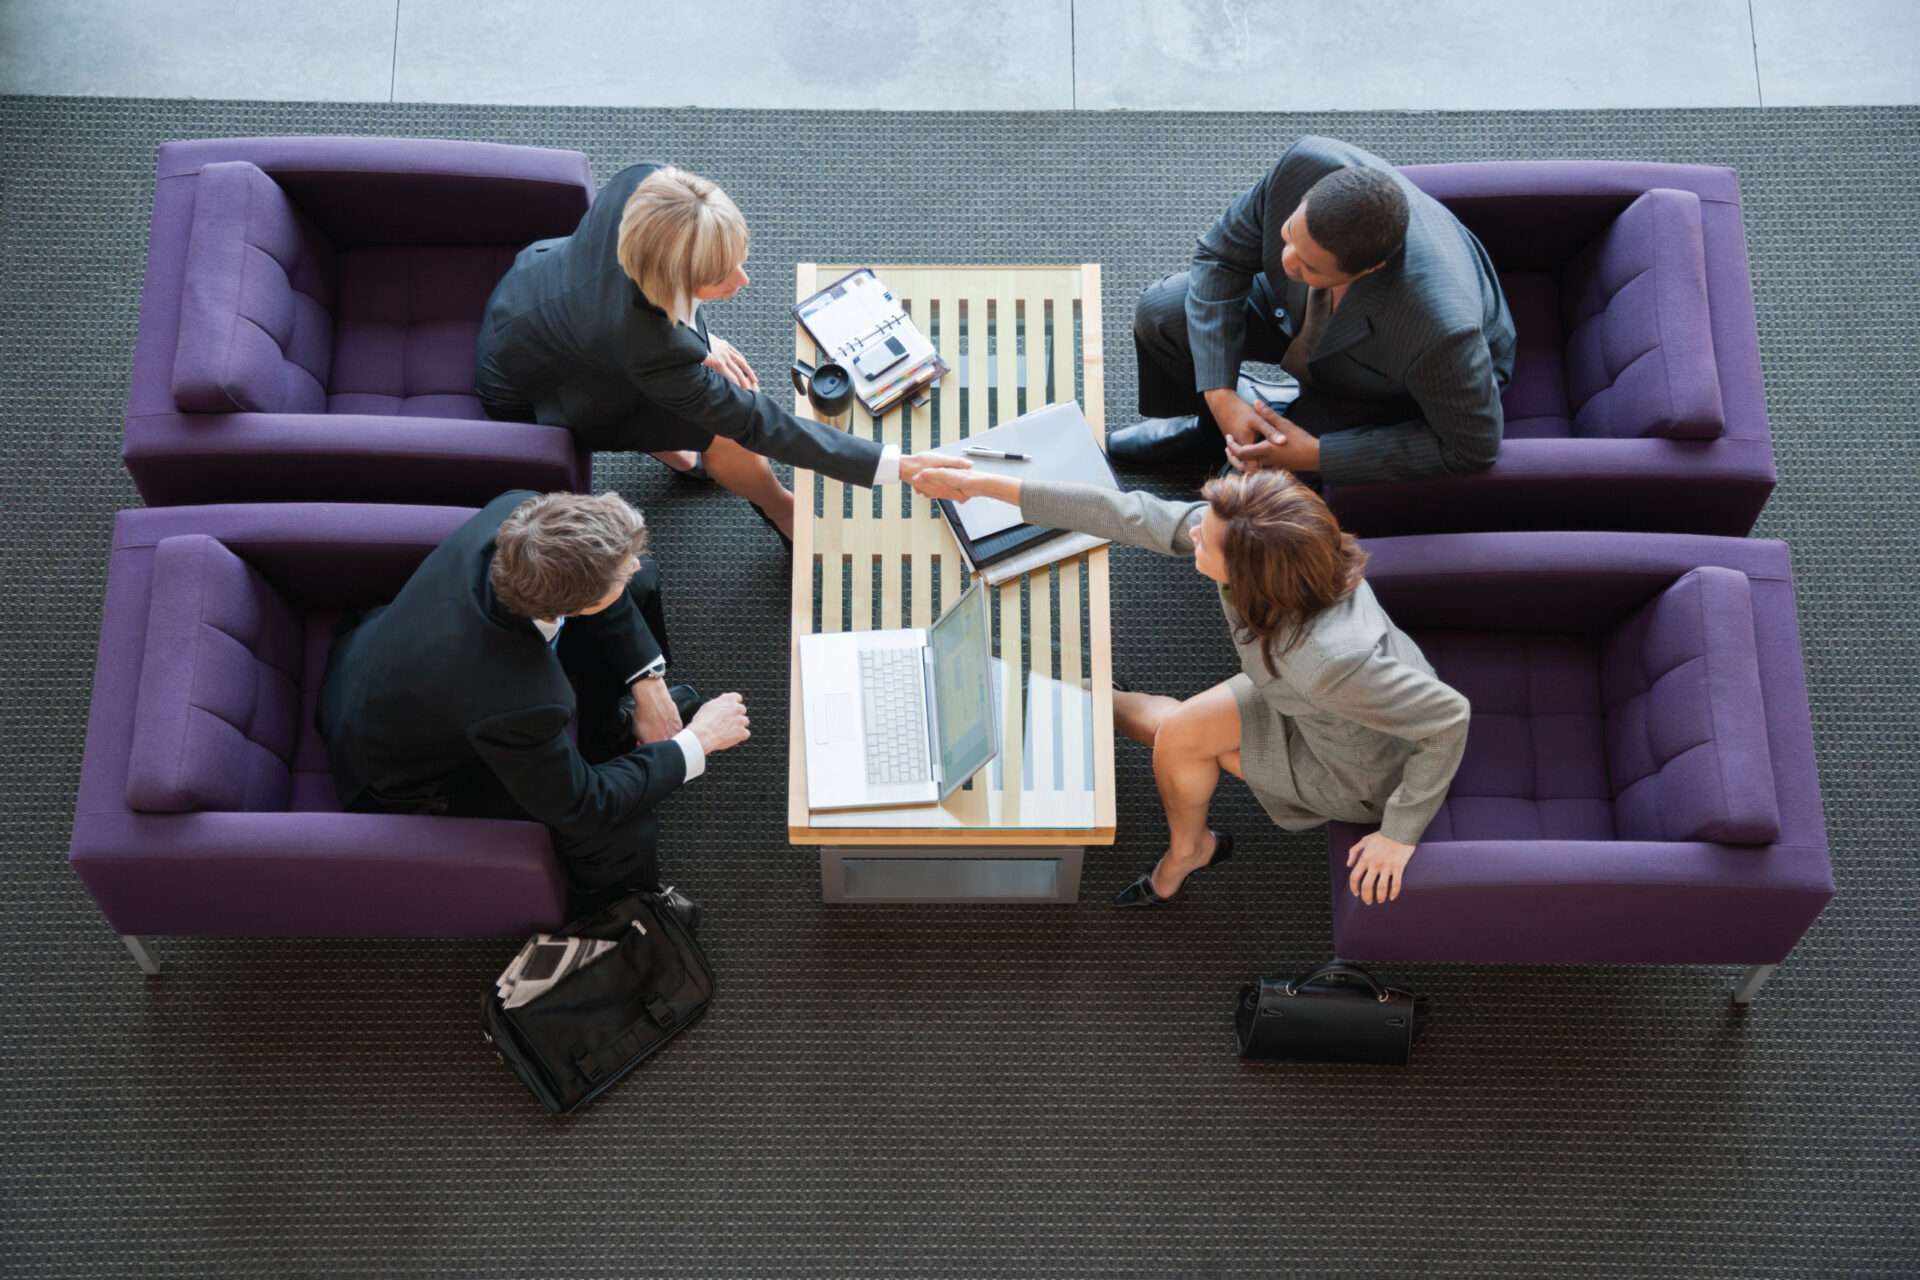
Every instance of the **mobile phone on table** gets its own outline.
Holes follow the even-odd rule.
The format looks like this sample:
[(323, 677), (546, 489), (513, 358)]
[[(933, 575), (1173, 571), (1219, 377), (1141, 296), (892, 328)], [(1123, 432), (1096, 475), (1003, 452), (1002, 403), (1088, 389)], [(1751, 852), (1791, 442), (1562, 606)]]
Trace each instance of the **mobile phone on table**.
[(889, 336), (882, 342), (861, 351), (853, 360), (853, 368), (866, 381), (871, 382), (903, 360), (907, 354), (907, 349), (898, 337)]

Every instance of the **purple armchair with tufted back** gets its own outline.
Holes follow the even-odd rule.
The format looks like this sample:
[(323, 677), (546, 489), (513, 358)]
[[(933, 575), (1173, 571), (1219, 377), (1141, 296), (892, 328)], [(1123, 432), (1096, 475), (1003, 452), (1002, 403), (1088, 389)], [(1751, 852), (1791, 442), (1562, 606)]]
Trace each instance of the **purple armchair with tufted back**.
[(122, 456), (148, 505), (241, 500), (337, 499), (478, 504), (509, 488), (580, 489), (590, 484), (590, 458), (562, 428), (489, 420), (472, 392), (475, 342), (486, 298), (519, 249), (535, 239), (571, 233), (592, 199), (589, 166), (581, 153), (476, 143), (382, 138), (294, 137), (169, 142), (161, 146)]
[(1506, 435), (1497, 461), (1487, 471), (1418, 481), (1329, 487), (1327, 496), (1346, 528), (1366, 536), (1461, 530), (1593, 528), (1745, 535), (1776, 484), (1737, 177), (1731, 169), (1688, 165), (1580, 162), (1491, 162), (1406, 167), (1405, 175), (1451, 210), (1483, 241), (1497, 265), (1519, 338), (1514, 376), (1503, 396)]
[(1349, 891), (1345, 855), (1367, 829), (1343, 822), (1329, 825), (1336, 951), (1349, 959), (1494, 963), (1720, 963), (1753, 966), (1761, 979), (1787, 955), (1834, 894), (1787, 548), (1774, 540), (1634, 533), (1535, 532), (1370, 539), (1367, 577), (1383, 605), (1473, 707), (1465, 756), (1445, 802), (1416, 849), (1399, 901), (1367, 907)]
[(514, 936), (559, 924), (565, 907), (564, 877), (545, 827), (534, 822), (340, 812), (313, 714), (335, 623), (342, 613), (391, 599), (427, 554), (474, 513), (454, 507), (286, 503), (135, 509), (117, 515), (70, 855), (71, 863), (112, 926), (151, 972), (139, 935), (278, 936)]

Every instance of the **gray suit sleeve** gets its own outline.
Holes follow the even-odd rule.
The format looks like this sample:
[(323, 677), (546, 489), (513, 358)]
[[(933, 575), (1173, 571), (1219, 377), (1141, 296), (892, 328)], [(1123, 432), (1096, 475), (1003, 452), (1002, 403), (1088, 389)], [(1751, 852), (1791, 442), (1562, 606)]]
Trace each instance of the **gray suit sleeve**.
[(1273, 170), (1238, 198), (1198, 241), (1189, 273), (1185, 308), (1189, 343), (1196, 370), (1196, 391), (1235, 386), (1245, 339), (1245, 309), (1254, 276), (1263, 269), (1264, 220), (1269, 184), (1273, 178)]
[(1497, 455), (1505, 426), (1499, 390), (1485, 336), (1477, 330), (1450, 333), (1423, 351), (1407, 370), (1407, 390), (1422, 411), (1422, 417), (1397, 423), (1329, 431), (1320, 437), (1321, 474), (1336, 484), (1400, 480), (1475, 472), (1490, 466)]
[(1168, 501), (1140, 491), (1120, 492), (1097, 486), (1066, 482), (1022, 481), (1020, 510), (1025, 521), (1039, 525), (1089, 534), (1172, 557), (1192, 556), (1193, 550), (1189, 529), (1203, 517), (1206, 501)]
[(670, 414), (732, 440), (752, 452), (851, 484), (866, 486), (873, 483), (884, 446), (818, 422), (806, 421), (780, 407), (770, 396), (736, 386), (716, 371), (698, 363), (671, 364), (647, 373), (638, 386), (647, 399)]
[(1464, 755), (1470, 711), (1469, 700), (1439, 679), (1373, 648), (1334, 657), (1310, 678), (1307, 698), (1318, 708), (1411, 743), (1414, 749), (1406, 761), (1401, 778), (1384, 805), (1380, 831), (1390, 839), (1407, 844), (1417, 844), (1442, 802)]

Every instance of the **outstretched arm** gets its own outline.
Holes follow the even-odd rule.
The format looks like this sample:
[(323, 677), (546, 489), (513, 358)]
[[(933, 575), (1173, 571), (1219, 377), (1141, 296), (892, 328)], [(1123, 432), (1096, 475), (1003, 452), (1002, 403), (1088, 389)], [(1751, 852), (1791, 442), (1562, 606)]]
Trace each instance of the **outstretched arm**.
[(1186, 557), (1194, 552), (1189, 531), (1206, 505), (1204, 501), (1167, 501), (1139, 491), (1121, 492), (1097, 486), (1065, 482), (1033, 481), (978, 472), (927, 471), (914, 482), (916, 490), (931, 498), (961, 501), (974, 497), (993, 498), (1019, 508), (1023, 519), (1043, 526), (1085, 533), (1169, 556)]

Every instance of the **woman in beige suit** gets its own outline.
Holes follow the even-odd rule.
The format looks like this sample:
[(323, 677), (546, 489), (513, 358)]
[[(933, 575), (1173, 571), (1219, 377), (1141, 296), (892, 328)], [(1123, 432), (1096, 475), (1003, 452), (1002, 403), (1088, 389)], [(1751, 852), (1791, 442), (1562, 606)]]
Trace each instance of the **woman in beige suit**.
[(1206, 815), (1222, 770), (1241, 776), (1279, 827), (1298, 831), (1335, 819), (1378, 826), (1349, 851), (1350, 890), (1370, 905), (1398, 898), (1406, 866), (1460, 764), (1467, 734), (1469, 702), (1436, 676), (1415, 643), (1390, 621), (1361, 575), (1367, 556), (1339, 526), (1321, 498), (1285, 471), (1265, 470), (1211, 480), (1199, 501), (1165, 501), (1144, 493), (954, 471), (921, 473), (914, 486), (925, 495), (958, 500), (982, 495), (1015, 504), (1029, 522), (1088, 533), (1170, 556), (1191, 557), (1197, 572), (1214, 581), (1243, 668), (1238, 675), (1186, 700), (1131, 691), (1115, 692), (1115, 718), (1120, 731), (1153, 748), (1154, 772), (1171, 830), (1168, 848), (1155, 867), (1116, 896), (1117, 907), (1163, 906), (1175, 899), (1188, 875), (1232, 855), (1232, 836), (1208, 829)]

